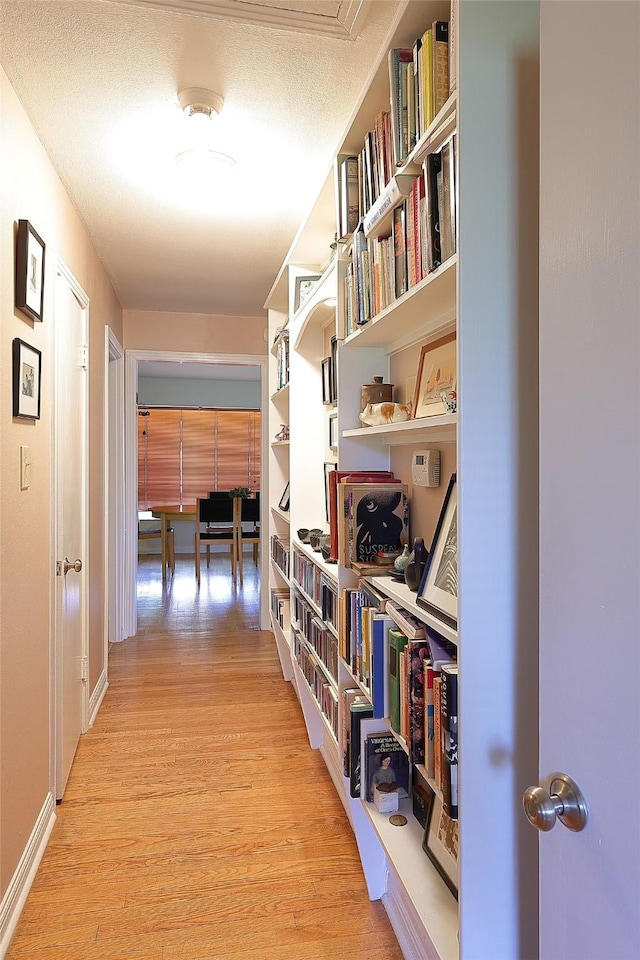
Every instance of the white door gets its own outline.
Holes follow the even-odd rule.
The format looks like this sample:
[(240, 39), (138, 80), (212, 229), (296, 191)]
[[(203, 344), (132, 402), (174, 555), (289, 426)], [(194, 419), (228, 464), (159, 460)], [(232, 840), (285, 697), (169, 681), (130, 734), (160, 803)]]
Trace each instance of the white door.
[(87, 407), (87, 355), (88, 299), (73, 277), (62, 263), (58, 263), (56, 278), (54, 351), (55, 363), (54, 387), (55, 433), (54, 469), (55, 473), (56, 614), (55, 619), (56, 693), (56, 798), (62, 799), (80, 735), (86, 726), (87, 616), (86, 586), (87, 582), (87, 445), (86, 441)]
[(640, 270), (640, 5), (636, 2), (563, 2), (542, 0), (541, 17), (540, 430), (541, 508), (540, 544), (540, 783), (545, 786), (551, 774), (562, 771), (576, 781), (589, 804), (586, 829), (573, 834), (559, 821), (549, 833), (540, 833), (540, 957), (544, 960), (636, 960), (640, 955)]

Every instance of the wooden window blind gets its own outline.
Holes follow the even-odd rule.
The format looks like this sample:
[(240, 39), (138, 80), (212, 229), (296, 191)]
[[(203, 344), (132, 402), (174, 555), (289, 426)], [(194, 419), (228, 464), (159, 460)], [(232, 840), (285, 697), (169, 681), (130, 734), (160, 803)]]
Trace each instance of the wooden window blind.
[(206, 497), (210, 491), (246, 486), (254, 490), (260, 490), (260, 410), (240, 410), (155, 408), (151, 407), (138, 412), (138, 509), (147, 509), (152, 505), (193, 503), (197, 497)]

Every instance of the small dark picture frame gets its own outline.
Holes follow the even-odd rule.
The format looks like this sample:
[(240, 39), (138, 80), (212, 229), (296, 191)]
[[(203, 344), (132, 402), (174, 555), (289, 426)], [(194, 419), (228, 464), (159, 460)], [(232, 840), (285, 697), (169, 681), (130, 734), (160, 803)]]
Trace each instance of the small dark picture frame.
[(337, 417), (337, 413), (334, 413), (329, 416), (329, 448), (333, 451), (337, 451), (338, 440), (337, 433), (337, 428), (338, 422)]
[(34, 321), (42, 321), (43, 317), (45, 250), (45, 244), (33, 227), (27, 220), (19, 220), (16, 253), (15, 307), (26, 314)]
[(334, 403), (333, 396), (332, 383), (333, 379), (332, 370), (332, 360), (330, 356), (322, 360), (322, 396), (323, 404), (328, 405)]
[(18, 418), (31, 419), (40, 419), (41, 391), (41, 352), (20, 339), (16, 338), (13, 342), (13, 416)]
[(454, 896), (458, 900), (458, 821), (450, 819), (444, 811), (442, 799), (435, 793), (429, 813), (422, 844), (423, 849)]
[(330, 523), (330, 481), (329, 479), (332, 472), (337, 469), (337, 463), (325, 462), (324, 465), (324, 476), (325, 498), (325, 513), (327, 522)]
[(290, 504), (290, 484), (288, 481), (280, 500), (278, 505), (280, 509), (284, 512), (288, 512)]
[(294, 313), (297, 312), (312, 292), (317, 282), (321, 278), (320, 275), (308, 275), (295, 278), (294, 299)]

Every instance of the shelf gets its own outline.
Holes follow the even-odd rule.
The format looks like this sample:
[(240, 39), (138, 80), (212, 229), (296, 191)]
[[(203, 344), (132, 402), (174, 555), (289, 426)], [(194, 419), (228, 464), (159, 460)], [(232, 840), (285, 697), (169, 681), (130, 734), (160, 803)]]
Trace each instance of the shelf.
[(355, 428), (342, 431), (341, 436), (366, 440), (370, 439), (390, 446), (408, 444), (414, 444), (418, 442), (455, 442), (457, 430), (457, 414), (448, 414), (442, 416), (417, 419), (371, 427)]
[(290, 515), (276, 506), (272, 506), (271, 509), (272, 513), (288, 523), (290, 522)]
[(270, 398), (272, 402), (277, 402), (283, 399), (288, 396), (289, 388), (289, 383), (288, 383), (281, 387), (272, 394)]
[(423, 622), (435, 630), (446, 639), (451, 641), (457, 645), (458, 641), (458, 635), (456, 630), (446, 624), (417, 604), (417, 595), (405, 584), (388, 577), (380, 577), (375, 576), (364, 578), (370, 582), (384, 595), (398, 603)]
[(284, 440), (280, 441), (274, 441), (270, 444), (272, 448), (285, 446), (289, 446), (290, 442), (289, 440)]
[[(329, 265), (317, 283), (313, 291), (291, 320), (291, 328), (292, 350), (299, 349), (302, 338), (309, 327), (324, 326), (335, 318), (337, 294), (337, 266), (338, 260), (334, 259)], [(332, 303), (326, 303), (329, 299)]]
[(330, 564), (325, 561), (321, 553), (314, 551), (310, 545), (302, 543), (298, 538), (292, 539), (292, 546), (297, 548), (301, 552), (302, 552), (310, 559), (337, 585), (338, 579), (337, 564)]
[(278, 622), (271, 613), (271, 622), (283, 674), (285, 681), (291, 681), (293, 674), (293, 669), (291, 657), (291, 650), (289, 637), (283, 630)]
[(458, 954), (457, 932), (458, 928), (458, 908), (457, 901), (422, 849), (423, 829), (413, 814), (410, 799), (400, 800), (400, 811), (407, 819), (407, 824), (402, 827), (395, 826), (390, 823), (388, 814), (380, 814), (372, 803), (360, 800), (380, 841), (389, 865), (399, 877), (412, 905), (422, 922), (439, 958), (456, 958)]
[(457, 93), (453, 92), (450, 96), (412, 151), (407, 160), (408, 164), (421, 163), (427, 155), (437, 151), (451, 134), (455, 132), (457, 123)]
[(278, 566), (273, 558), (270, 558), (273, 569), (278, 573), (280, 577), (286, 585), (290, 585), (290, 580), (280, 567)]
[(457, 253), (369, 321), (351, 332), (344, 342), (344, 347), (382, 347), (389, 354), (419, 341), (445, 332), (453, 327), (456, 312), (451, 310), (456, 297)]

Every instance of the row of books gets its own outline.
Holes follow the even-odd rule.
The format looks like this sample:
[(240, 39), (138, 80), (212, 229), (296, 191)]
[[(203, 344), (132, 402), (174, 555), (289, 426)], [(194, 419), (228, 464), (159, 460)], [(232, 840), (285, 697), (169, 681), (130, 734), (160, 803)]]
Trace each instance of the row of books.
[(316, 611), (298, 590), (294, 589), (292, 593), (292, 615), (298, 630), (301, 632), (308, 644), (313, 648), (320, 659), (329, 677), (337, 684), (338, 670), (338, 642), (337, 638), (324, 621), (320, 619)]
[(280, 627), (284, 633), (288, 632), (290, 625), (290, 594), (288, 588), (272, 588), (270, 595), (270, 606), (272, 618)]
[(342, 605), (340, 654), (361, 686), (356, 689), (367, 705), (366, 718), (388, 718), (391, 729), (406, 746), (407, 755), (412, 763), (424, 766), (426, 774), (442, 793), (445, 810), (454, 820), (457, 816), (457, 671), (455, 646), (392, 601), (386, 599), (365, 580), (360, 581), (358, 588), (345, 589), (341, 597)]
[(389, 109), (380, 111), (375, 117), (374, 128), (365, 135), (360, 153), (338, 155), (335, 162), (336, 221), (338, 225), (338, 239), (344, 240), (355, 231), (359, 222), (372, 208), (400, 167), (404, 166), (412, 151), (446, 102), (455, 85), (455, 78), (450, 69), (450, 42), (453, 38), (452, 24), (448, 21), (435, 21), (414, 43), (411, 48), (393, 48), (388, 55), (389, 85)]
[(292, 554), (291, 567), (292, 578), (319, 609), (323, 620), (329, 623), (337, 630), (338, 605), (337, 592), (337, 585), (305, 554), (294, 547)]
[[(457, 227), (455, 173), (456, 137), (454, 133), (439, 149), (425, 158), (420, 173), (410, 178), (410, 185), (396, 177), (386, 197), (393, 209), (386, 228), (376, 234), (375, 225), (365, 219), (354, 233), (351, 245), (351, 259), (344, 284), (345, 319), (347, 335), (359, 326), (365, 324), (452, 256), (457, 250)], [(382, 203), (371, 215), (382, 212)]]
[(295, 626), (292, 630), (292, 644), (293, 652), (299, 667), (313, 696), (329, 724), (337, 741), (338, 739), (339, 712), (337, 688), (329, 681), (322, 663), (316, 653), (309, 646), (301, 632)]
[(289, 539), (281, 537), (273, 534), (270, 539), (270, 555), (274, 563), (287, 579), (289, 579), (290, 561), (290, 546)]
[(391, 119), (395, 165), (402, 165), (446, 102), (451, 91), (449, 41), (450, 37), (450, 22), (437, 20), (414, 42), (412, 48), (398, 48), (390, 50), (388, 57), (389, 78), (391, 97)]

